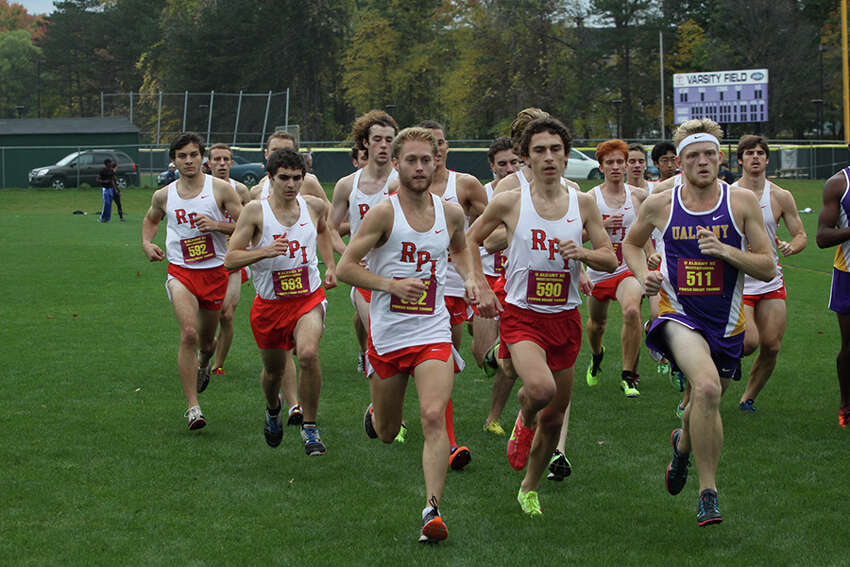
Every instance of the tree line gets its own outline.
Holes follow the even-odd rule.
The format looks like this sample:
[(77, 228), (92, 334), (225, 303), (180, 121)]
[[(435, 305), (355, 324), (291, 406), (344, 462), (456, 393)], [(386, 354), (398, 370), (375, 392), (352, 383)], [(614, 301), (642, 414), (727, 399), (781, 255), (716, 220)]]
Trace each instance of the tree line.
[[(841, 137), (841, 65), (839, 0), (390, 0), (69, 0), (56, 2), (54, 13), (44, 16), (29, 15), (21, 5), (0, 0), (0, 117), (98, 116), (101, 92), (160, 91), (279, 92), (291, 88), (290, 121), (300, 124), (304, 138), (316, 140), (345, 139), (354, 117), (371, 108), (385, 108), (403, 125), (430, 118), (445, 122), (451, 138), (487, 138), (504, 134), (516, 111), (529, 105), (542, 107), (563, 120), (578, 139), (611, 138), (617, 126), (625, 139), (668, 137), (673, 119), (673, 73), (765, 67), (770, 72), (769, 123), (728, 126), (729, 137), (757, 130), (771, 137), (800, 138), (814, 136), (818, 129), (817, 106), (822, 103), (824, 137)], [(665, 132), (661, 132), (660, 52), (663, 41)]]

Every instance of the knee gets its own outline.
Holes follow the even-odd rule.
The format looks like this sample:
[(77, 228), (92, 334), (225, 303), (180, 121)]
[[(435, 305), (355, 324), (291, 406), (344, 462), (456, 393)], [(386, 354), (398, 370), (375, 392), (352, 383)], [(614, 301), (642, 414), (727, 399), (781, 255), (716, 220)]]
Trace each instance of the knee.
[(692, 397), (695, 401), (698, 400), (708, 407), (712, 407), (719, 406), (722, 392), (722, 387), (718, 380), (710, 378), (703, 378), (695, 381), (692, 387)]
[(222, 327), (232, 326), (234, 314), (234, 308), (229, 306), (221, 310), (219, 320)]
[(194, 327), (190, 326), (186, 326), (180, 329), (180, 341), (182, 346), (198, 348), (200, 341), (198, 330)]
[(554, 382), (548, 381), (533, 382), (531, 381), (525, 381), (522, 389), (524, 397), (535, 408), (540, 409), (546, 406), (552, 399), (555, 394), (556, 388)]
[(778, 338), (776, 339), (767, 341), (760, 346), (760, 354), (769, 358), (776, 358), (781, 348), (782, 340)]
[(629, 305), (623, 307), (623, 321), (625, 326), (631, 326), (640, 325), (641, 315), (639, 305)]
[(299, 364), (302, 368), (311, 367), (318, 363), (318, 345), (306, 345), (303, 347), (297, 349), (297, 356)]
[(445, 428), (445, 404), (432, 404), (422, 408), (420, 418), (423, 432), (426, 437), (430, 434), (434, 434), (439, 432)]

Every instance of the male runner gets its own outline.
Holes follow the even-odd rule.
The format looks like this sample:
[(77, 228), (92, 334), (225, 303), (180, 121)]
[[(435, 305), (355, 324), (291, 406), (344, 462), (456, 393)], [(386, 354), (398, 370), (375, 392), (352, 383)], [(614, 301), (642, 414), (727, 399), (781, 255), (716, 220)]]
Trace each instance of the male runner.
[[(388, 113), (378, 110), (372, 110), (354, 120), (351, 136), (354, 140), (355, 146), (366, 151), (369, 157), (364, 167), (340, 179), (334, 188), (329, 222), (331, 226), (338, 230), (344, 223), (348, 224), (348, 230), (351, 237), (355, 235), (367, 212), (374, 206), (388, 197), (391, 183), (397, 179), (398, 174), (393, 167), (391, 154), (392, 142), (399, 129), (395, 121)], [(352, 288), (351, 299), (356, 311), (355, 318), (355, 331), (360, 341), (360, 355), (358, 361), (358, 371), (365, 372), (364, 359), (367, 348), (367, 337), (369, 326), (369, 303), (371, 295), (370, 290)]]
[[(746, 327), (743, 350), (744, 355), (748, 355), (759, 349), (758, 354), (750, 370), (748, 382), (739, 402), (740, 411), (756, 412), (754, 401), (770, 377), (776, 363), (786, 325), (786, 293), (778, 252), (785, 256), (800, 253), (807, 245), (807, 236), (792, 194), (766, 179), (766, 170), (769, 159), (768, 139), (760, 135), (745, 135), (740, 139), (737, 150), (737, 159), (744, 172), (742, 177), (731, 186), (752, 191), (759, 201), (765, 228), (772, 245), (777, 274), (772, 280), (766, 283), (747, 275), (744, 284), (744, 307), (746, 318)], [(789, 243), (781, 240), (776, 236), (779, 220), (783, 220), (792, 237)]]
[[(248, 275), (245, 269), (228, 272), (228, 282), (227, 291), (220, 311), (219, 332), (216, 341), (215, 354), (212, 366), (212, 373), (218, 375), (225, 374), (223, 365), (233, 341), (234, 333), (233, 317), (241, 296), (241, 284), (247, 281)], [(229, 174), (234, 163), (231, 148), (225, 144), (219, 143), (212, 145), (209, 149), (209, 162), (213, 176), (229, 183), (237, 193), (243, 207), (251, 200), (248, 188), (243, 184), (230, 178)], [(228, 222), (236, 222), (229, 215), (225, 215)]]
[[(508, 258), (505, 276), (506, 306), (500, 320), (501, 343), (498, 356), (502, 359), (510, 357), (523, 385), (517, 394), (521, 406), (507, 449), (510, 465), (517, 470), (529, 465), (517, 496), (523, 512), (530, 516), (542, 515), (537, 493), (539, 482), (555, 446), (570, 399), (574, 374), (573, 366), (581, 344), (581, 319), (577, 308), (580, 303), (578, 282), (580, 261), (599, 270), (614, 271), (617, 262), (594, 199), (562, 184), (561, 179), (572, 139), (560, 120), (541, 118), (529, 122), (520, 139), (520, 154), (527, 157), (532, 174), (532, 183), (519, 189), (498, 194), (488, 205), (484, 213), (468, 231), (467, 238), (470, 245), (480, 245), (491, 232), (503, 223), (507, 227)], [(593, 250), (582, 247), (582, 229), (587, 231)]]
[[(503, 409), (513, 385), (515, 377), (509, 379), (504, 376), (504, 372), (496, 363), (495, 368), (489, 368), (484, 363), (485, 354), (493, 345), (498, 343), (499, 322), (495, 319), (485, 318), (476, 313), (473, 319), (473, 336), (472, 351), (477, 363), (485, 372), (494, 376), (493, 388), (490, 409), (483, 427), (484, 431), (497, 435), (504, 436), (505, 432), (499, 420)], [(519, 170), (520, 162), (514, 150), (514, 144), (509, 137), (500, 137), (493, 141), (488, 150), (488, 160), (495, 179), (484, 186), (488, 201), (492, 200), (494, 193), (494, 186), (501, 180)], [(489, 253), (483, 245), (480, 249), (483, 272), (491, 288), (502, 302), (504, 298), (504, 268), (506, 259), (501, 250)]]
[[(638, 376), (638, 361), (642, 332), (640, 308), (643, 289), (623, 261), (621, 244), (648, 193), (643, 189), (626, 184), (626, 165), (629, 158), (629, 147), (623, 140), (613, 139), (597, 145), (596, 157), (604, 176), (604, 182), (587, 192), (593, 196), (603, 219), (603, 225), (609, 236), (619, 263), (616, 270), (611, 273), (588, 269), (588, 275), (593, 286), (588, 302), (587, 335), (592, 357), (586, 373), (587, 385), (592, 386), (598, 385), (604, 351), (603, 340), (606, 325), (609, 302), (613, 299), (619, 303), (622, 314), (621, 342), (622, 346), (622, 367), (620, 387), (627, 398), (638, 398), (640, 394), (637, 388)], [(648, 255), (654, 252), (649, 245)]]
[(654, 164), (659, 170), (659, 182), (664, 181), (676, 175), (678, 171), (676, 156), (676, 147), (670, 142), (664, 141), (654, 145), (651, 154), (651, 158)]
[(298, 195), (306, 170), (302, 156), (294, 150), (286, 148), (273, 152), (268, 160), (267, 173), (270, 177), (270, 198), (249, 202), (236, 228), (225, 261), (227, 268), (235, 270), (253, 263), (253, 280), (257, 292), (251, 311), (251, 325), (263, 361), (262, 386), (267, 400), (264, 433), (268, 445), (276, 448), (282, 440), (282, 405), (279, 393), (286, 363), (294, 349), (300, 366), (299, 397), (303, 405), (302, 441), (307, 456), (324, 455), (326, 448), (319, 435), (316, 419), (321, 387), (321, 373), (318, 354), (327, 303), (318, 267), (317, 249), (326, 267), (324, 285), (327, 290), (336, 286), (335, 263), (330, 235), (326, 223), (327, 212), (325, 203), (315, 197)]
[(823, 205), (819, 215), (816, 241), (819, 248), (836, 246), (829, 309), (836, 312), (841, 336), (841, 347), (836, 360), (837, 371), (840, 393), (839, 424), (842, 428), (850, 425), (850, 222), (850, 168), (844, 168), (831, 177), (825, 184), (823, 192)]
[(641, 188), (647, 191), (647, 194), (651, 193), (655, 183), (646, 179), (645, 174), (647, 168), (646, 161), (646, 151), (642, 145), (637, 143), (630, 143), (628, 147), (627, 172), (627, 180), (630, 185)]
[[(690, 451), (694, 453), (700, 484), (697, 520), (700, 526), (721, 522), (716, 489), (716, 471), (722, 443), (722, 426), (720, 413), (721, 381), (739, 378), (744, 326), (744, 312), (742, 306), (743, 282), (745, 272), (766, 282), (774, 277), (776, 270), (757, 200), (750, 192), (731, 189), (717, 180), (722, 131), (715, 121), (704, 119), (685, 121), (673, 135), (678, 151), (677, 161), (683, 172), (683, 184), (647, 198), (623, 243), (624, 259), (648, 295), (661, 294), (660, 315), (652, 325), (646, 338), (647, 346), (665, 354), (674, 366), (682, 370), (693, 392), (682, 418), (682, 426), (671, 433), (673, 456), (665, 475), (668, 493), (676, 495), (681, 491), (687, 479)], [(643, 249), (654, 227), (661, 231), (664, 247), (661, 271), (649, 271)]]
[[(432, 182), (429, 187), (430, 192), (446, 201), (460, 204), (463, 209), (467, 226), (482, 213), (487, 203), (487, 195), (478, 179), (471, 175), (448, 170), (446, 164), (449, 147), (444, 128), (440, 123), (432, 120), (426, 120), (417, 125), (431, 131), (437, 141), (437, 155), (435, 159), (435, 170)], [(450, 255), (446, 277), (445, 300), (449, 313), (452, 336), (452, 343), (456, 353), (457, 365), (456, 369), (459, 373), (464, 370), (465, 364), (459, 354), (466, 321), (471, 318), (473, 311), (466, 301), (463, 278), (454, 268)], [(462, 470), (471, 460), (470, 448), (458, 444), (455, 437), (453, 418), (453, 404), (451, 398), (447, 404), (446, 419), (451, 453), (449, 461), (452, 470)]]
[[(225, 212), (237, 220), (242, 208), (239, 199), (230, 184), (202, 173), (201, 165), (204, 154), (203, 140), (195, 133), (185, 132), (172, 139), (168, 155), (180, 172), (180, 178), (155, 192), (142, 224), (142, 248), (150, 261), (169, 260), (166, 288), (180, 329), (180, 340), (178, 352), (178, 369), (188, 406), (186, 414), (189, 429), (201, 429), (207, 424), (196, 397), (209, 385), (209, 368), (220, 311), (227, 289), (227, 277), (223, 264), (226, 246), (225, 235), (232, 233), (234, 225), (226, 221)], [(152, 242), (162, 218), (166, 218), (166, 252)]]
[[(287, 424), (291, 426), (300, 426), (303, 421), (303, 411), (297, 397), (297, 382), (295, 364), (291, 357), (288, 356), (281, 385), (281, 392), (285, 401), (289, 404)], [(298, 145), (294, 136), (284, 130), (278, 130), (268, 136), (264, 156), (267, 161), (273, 152), (279, 149), (288, 148), (298, 151)], [(323, 201), (329, 212), (330, 203), (316, 176), (308, 172), (300, 185), (300, 194), (313, 196)], [(251, 199), (263, 199), (269, 197), (270, 185), (270, 179), (267, 172), (266, 177), (250, 189)], [(344, 244), (336, 230), (331, 228), (331, 237), (334, 244), (334, 251), (341, 253), (344, 249)]]
[[(426, 491), (419, 542), (434, 542), (446, 539), (448, 532), (438, 509), (445, 482), (449, 453), (445, 414), (453, 383), (451, 334), (448, 311), (443, 298), (449, 249), (456, 267), (464, 279), (467, 296), (476, 303), (485, 315), (495, 315), (496, 301), (479, 269), (473, 273), (471, 255), (464, 238), (464, 213), (456, 203), (447, 203), (427, 190), (434, 176), (437, 142), (430, 131), (422, 128), (407, 128), (398, 134), (392, 145), (394, 167), (399, 171), (399, 191), (372, 207), (340, 260), (338, 275), (341, 280), (358, 287), (374, 290), (370, 307), (370, 339), (368, 362), (373, 370), (369, 381), (372, 401), (364, 417), (364, 425), (368, 436), (391, 444), (401, 427), (403, 402), (409, 376), (413, 375), (418, 393), (424, 441), (422, 460)], [(367, 252), (370, 256), (370, 271), (360, 264)]]

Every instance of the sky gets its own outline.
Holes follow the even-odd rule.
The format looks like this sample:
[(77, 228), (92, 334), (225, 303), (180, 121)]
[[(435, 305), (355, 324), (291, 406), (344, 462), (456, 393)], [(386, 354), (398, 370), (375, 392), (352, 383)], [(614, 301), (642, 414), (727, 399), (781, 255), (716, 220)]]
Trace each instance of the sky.
[(47, 14), (53, 11), (53, 0), (11, 0), (11, 3), (18, 3), (23, 5), (29, 14), (33, 15), (40, 14)]

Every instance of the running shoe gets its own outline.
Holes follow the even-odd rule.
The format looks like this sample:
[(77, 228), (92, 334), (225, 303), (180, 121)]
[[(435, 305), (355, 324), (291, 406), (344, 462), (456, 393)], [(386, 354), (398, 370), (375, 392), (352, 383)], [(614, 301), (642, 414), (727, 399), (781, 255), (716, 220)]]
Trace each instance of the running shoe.
[(521, 470), (526, 466), (529, 456), (531, 446), (536, 429), (536, 425), (532, 428), (525, 427), (522, 422), (522, 413), (520, 409), (518, 413), (512, 433), (507, 445), (507, 454), (509, 462), (513, 469), (517, 470)]
[(206, 422), (199, 406), (193, 406), (187, 410), (183, 416), (187, 418), (188, 430), (196, 430), (205, 427)]
[(681, 419), (683, 416), (685, 408), (680, 404), (677, 404), (675, 411), (674, 409), (674, 414), (677, 418)]
[(264, 435), (267, 443), (270, 447), (276, 447), (280, 445), (283, 436), (282, 423), (282, 415), (280, 409), (276, 415), (271, 415), (267, 407), (265, 413)]
[(422, 525), (418, 542), (423, 543), (437, 543), (446, 539), (448, 535), (448, 531), (436, 504), (436, 498), (432, 497), (430, 507), (423, 511)]
[(676, 428), (671, 434), (671, 442), (673, 450), (673, 457), (666, 470), (665, 477), (666, 489), (672, 495), (678, 494), (683, 488), (687, 480), (690, 454), (682, 455), (678, 452), (677, 445), (682, 432), (682, 428)]
[(468, 465), (471, 460), (471, 453), (467, 446), (459, 446), (451, 449), (449, 460), (449, 465), (452, 470), (461, 471)]
[(209, 365), (205, 367), (199, 367), (197, 373), (197, 393), (203, 393), (208, 386), (210, 381), (210, 370)]
[(217, 367), (212, 370), (211, 374), (218, 375), (224, 375), (225, 373), (225, 371), (223, 367)]
[(681, 393), (685, 391), (686, 384), (686, 380), (683, 373), (679, 370), (677, 370), (670, 373), (670, 382), (673, 389)]
[(739, 403), (739, 408), (741, 412), (746, 413), (754, 413), (758, 410), (754, 404), (754, 399), (748, 399)]
[(493, 420), (488, 423), (485, 423), (483, 427), (483, 431), (499, 436), (505, 436), (506, 433), (498, 420)]
[(588, 386), (596, 386), (599, 382), (599, 376), (601, 372), (601, 365), (605, 352), (604, 346), (599, 355), (592, 354), (592, 359), (588, 366), (586, 374), (586, 379)]
[(303, 423), (303, 412), (301, 407), (298, 403), (289, 408), (288, 415), (287, 426), (301, 426)]
[(571, 464), (564, 454), (559, 450), (556, 449), (553, 453), (549, 463), (547, 479), (558, 482), (571, 475)]
[(538, 494), (536, 491), (530, 491), (524, 494), (520, 488), (517, 496), (517, 500), (521, 507), (523, 512), (530, 517), (537, 517), (542, 516), (542, 510), (539, 503)]
[(700, 527), (723, 522), (723, 519), (718, 507), (718, 497), (716, 491), (711, 489), (706, 489), (701, 492), (699, 499), (697, 520)]
[(303, 426), (301, 429), (301, 435), (305, 451), (308, 456), (315, 456), (324, 455), (326, 452), (326, 447), (320, 437), (318, 429), (314, 424), (310, 426)]
[(497, 355), (499, 343), (497, 342), (485, 353), (482, 364), (482, 369), (487, 377), (493, 377), (499, 369), (497, 358)]
[(373, 439), (379, 437), (374, 427), (372, 422), (373, 410), (373, 404), (370, 403), (365, 412), (363, 421), (365, 430), (368, 437)]
[(843, 408), (839, 410), (839, 425), (842, 427), (847, 427), (850, 423), (850, 407), (846, 407), (848, 408)]
[(395, 443), (404, 444), (406, 440), (407, 428), (403, 422), (400, 427), (399, 431), (394, 440)]
[(620, 384), (620, 388), (624, 393), (627, 398), (636, 398), (640, 397), (640, 393), (637, 389), (635, 381), (633, 378), (623, 378)]

